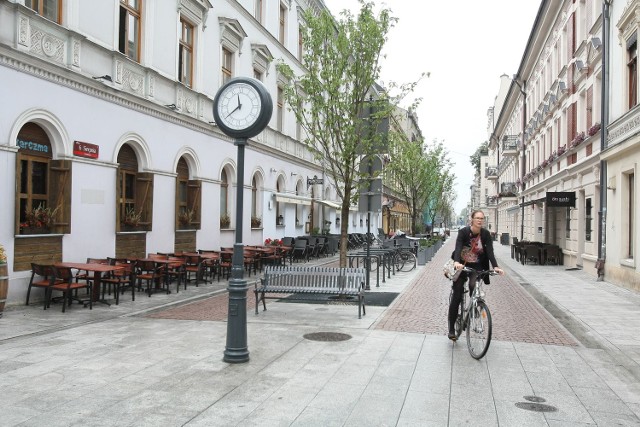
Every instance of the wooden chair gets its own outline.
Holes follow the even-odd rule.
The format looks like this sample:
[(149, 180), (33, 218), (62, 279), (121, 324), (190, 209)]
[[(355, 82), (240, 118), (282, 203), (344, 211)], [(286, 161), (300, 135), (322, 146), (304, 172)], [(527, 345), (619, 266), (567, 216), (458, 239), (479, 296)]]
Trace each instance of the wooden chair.
[[(87, 289), (88, 293), (88, 301), (90, 309), (92, 309), (92, 281), (88, 280), (85, 282), (75, 282), (75, 277), (70, 268), (68, 267), (54, 267), (53, 268), (55, 283), (47, 288), (46, 308), (50, 307), (51, 296), (53, 291), (57, 291), (61, 292), (63, 297), (62, 300), (63, 301), (62, 312), (65, 313), (67, 305), (71, 308), (73, 297), (73, 292), (79, 289)], [(74, 298), (81, 303), (87, 304), (82, 300)]]
[[(104, 291), (105, 285), (113, 286), (116, 301), (116, 305), (118, 305), (120, 295), (124, 293), (127, 287), (131, 289), (132, 301), (135, 301), (135, 283), (134, 264), (127, 262), (118, 262), (114, 260), (110, 265), (114, 265), (123, 267), (122, 270), (118, 270), (110, 273), (109, 276), (101, 278), (101, 283)], [(104, 298), (104, 292), (103, 294), (103, 300)]]
[[(204, 280), (206, 284), (206, 279), (204, 276), (204, 272), (203, 259), (198, 255), (186, 255), (184, 258), (185, 263), (184, 264), (185, 275), (186, 279), (185, 284), (185, 290), (186, 288), (186, 283), (192, 280), (194, 280), (197, 288), (201, 279), (205, 279)], [(195, 274), (195, 278), (192, 279), (192, 274)]]
[(32, 272), (28, 287), (26, 299), (26, 305), (29, 305), (30, 293), (32, 287), (41, 288), (45, 289), (45, 302), (44, 309), (48, 308), (46, 307), (46, 289), (52, 285), (54, 276), (53, 267), (50, 265), (45, 265), (41, 264), (31, 263), (31, 270)]
[(164, 283), (162, 271), (162, 264), (158, 264), (152, 260), (137, 260), (134, 267), (134, 272), (138, 288), (141, 289), (143, 279), (146, 283), (146, 290), (145, 290), (150, 298), (155, 286), (159, 286), (162, 282), (162, 287), (166, 289), (166, 293), (170, 293), (167, 283)]

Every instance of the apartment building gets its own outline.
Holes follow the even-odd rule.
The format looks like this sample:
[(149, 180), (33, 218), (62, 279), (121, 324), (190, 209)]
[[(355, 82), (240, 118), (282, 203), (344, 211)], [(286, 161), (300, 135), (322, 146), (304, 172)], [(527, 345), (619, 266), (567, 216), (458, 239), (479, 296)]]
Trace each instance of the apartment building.
[[(562, 248), (565, 266), (579, 268), (593, 276), (604, 275), (606, 279), (631, 288), (640, 289), (640, 271), (635, 260), (638, 249), (637, 228), (638, 218), (635, 172), (640, 156), (638, 95), (637, 42), (640, 2), (569, 1), (542, 1), (518, 70), (510, 80), (509, 90), (490, 136), (490, 150), (498, 159), (498, 178), (495, 182), (498, 199), (498, 231), (520, 239), (557, 244)], [(504, 186), (516, 189), (514, 197), (503, 197)]]
[[(32, 262), (139, 256), (151, 253), (232, 246), (235, 235), (236, 197), (244, 197), (244, 243), (261, 244), (267, 238), (304, 235), (319, 227), (338, 234), (336, 186), (301, 142), (301, 129), (284, 104), (282, 89), (288, 82), (276, 71), (276, 61), (284, 61), (297, 72), (302, 72), (301, 11), (326, 8), (321, 0), (162, 0), (122, 0), (100, 1), (70, 0), (0, 0), (0, 92), (3, 102), (0, 108), (0, 191), (0, 241), (7, 250), (9, 262), (9, 304), (23, 302)], [(251, 76), (263, 82), (271, 94), (275, 111), (267, 128), (248, 143), (245, 160), (245, 188), (236, 187), (237, 151), (232, 140), (220, 132), (213, 121), (212, 101), (219, 87), (234, 76)], [(352, 231), (367, 230), (357, 209), (348, 220)]]

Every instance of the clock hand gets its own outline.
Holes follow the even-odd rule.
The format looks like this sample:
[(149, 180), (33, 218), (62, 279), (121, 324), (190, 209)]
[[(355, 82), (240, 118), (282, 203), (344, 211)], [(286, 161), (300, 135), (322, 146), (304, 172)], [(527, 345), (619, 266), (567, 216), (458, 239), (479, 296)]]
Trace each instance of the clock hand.
[(225, 116), (225, 118), (227, 118), (235, 112), (235, 111), (240, 109), (241, 107), (241, 106), (239, 103), (230, 113)]

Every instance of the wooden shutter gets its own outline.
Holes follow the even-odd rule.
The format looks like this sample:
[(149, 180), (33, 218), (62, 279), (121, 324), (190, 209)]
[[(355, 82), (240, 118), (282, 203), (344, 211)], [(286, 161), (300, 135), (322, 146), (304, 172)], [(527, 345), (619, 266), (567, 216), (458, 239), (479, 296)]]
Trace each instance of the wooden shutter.
[(70, 160), (51, 160), (49, 170), (49, 206), (58, 209), (56, 217), (54, 219), (54, 233), (67, 234), (71, 233), (71, 176), (72, 164)]
[(196, 225), (196, 229), (201, 229), (201, 194), (202, 180), (189, 180), (187, 187), (187, 204), (188, 208), (194, 212), (193, 217), (192, 224)]
[(136, 190), (135, 195), (136, 199), (135, 204), (137, 211), (141, 212), (141, 222), (140, 224), (145, 231), (152, 231), (153, 191), (154, 175), (151, 173), (138, 173), (136, 179)]

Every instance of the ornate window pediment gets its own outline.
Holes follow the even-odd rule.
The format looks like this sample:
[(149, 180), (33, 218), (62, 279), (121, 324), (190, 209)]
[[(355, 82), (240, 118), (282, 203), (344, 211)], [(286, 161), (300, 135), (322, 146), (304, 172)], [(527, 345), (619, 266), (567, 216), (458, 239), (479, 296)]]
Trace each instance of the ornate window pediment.
[(221, 36), (221, 44), (228, 49), (234, 52), (241, 52), (243, 39), (247, 37), (247, 33), (243, 29), (238, 20), (230, 18), (219, 17), (220, 30)]
[(195, 24), (199, 25), (206, 22), (208, 11), (212, 6), (209, 0), (180, 0), (178, 10), (180, 14), (184, 16)]
[(253, 64), (253, 68), (260, 72), (268, 74), (269, 66), (273, 59), (273, 56), (267, 46), (263, 44), (253, 44), (251, 45)]

